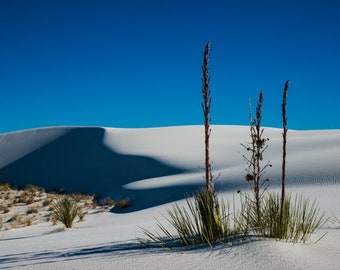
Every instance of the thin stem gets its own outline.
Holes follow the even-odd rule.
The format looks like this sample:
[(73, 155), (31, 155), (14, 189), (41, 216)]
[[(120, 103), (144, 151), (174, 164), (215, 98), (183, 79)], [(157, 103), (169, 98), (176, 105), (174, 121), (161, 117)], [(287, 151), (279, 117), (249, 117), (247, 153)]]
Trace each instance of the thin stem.
[(209, 143), (211, 131), (210, 126), (210, 111), (211, 99), (209, 86), (210, 80), (208, 67), (210, 46), (210, 42), (208, 42), (205, 47), (203, 63), (202, 70), (203, 75), (202, 82), (202, 92), (204, 100), (202, 104), (203, 111), (204, 115), (205, 137), (205, 172), (206, 184), (206, 188), (209, 192), (212, 188), (212, 178), (210, 158), (210, 145)]
[(285, 195), (286, 175), (286, 153), (287, 137), (287, 133), (288, 129), (287, 128), (287, 124), (288, 120), (286, 114), (286, 105), (288, 93), (289, 84), (289, 80), (287, 80), (284, 87), (283, 96), (282, 110), (283, 128), (283, 134), (282, 132), (283, 140), (283, 148), (282, 169), (282, 181), (281, 188), (282, 186), (281, 195), (281, 202), (280, 219), (281, 227), (282, 229), (282, 224), (283, 210), (285, 199)]

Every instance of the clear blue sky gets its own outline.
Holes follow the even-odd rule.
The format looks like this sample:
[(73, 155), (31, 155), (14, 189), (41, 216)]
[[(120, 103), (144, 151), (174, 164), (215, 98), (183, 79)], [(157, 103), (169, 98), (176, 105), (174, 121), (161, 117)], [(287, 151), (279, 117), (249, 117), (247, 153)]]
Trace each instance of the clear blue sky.
[(281, 112), (282, 92), (286, 79), (291, 81), (288, 99), (288, 129), (340, 129), (340, 1), (334, 0), (284, 1), (277, 0), (259, 1), (204, 1), (166, 0), (162, 1), (136, 0), (67, 1), (57, 0), (0, 0), (0, 133), (30, 128), (50, 126), (73, 125), (120, 127), (146, 127), (203, 124), (203, 117), (201, 107), (201, 67), (204, 47), (207, 41), (211, 41), (210, 66), (212, 101), (212, 124), (248, 125), (248, 98), (251, 98), (254, 108), (260, 90), (264, 90), (263, 126), (281, 127)]

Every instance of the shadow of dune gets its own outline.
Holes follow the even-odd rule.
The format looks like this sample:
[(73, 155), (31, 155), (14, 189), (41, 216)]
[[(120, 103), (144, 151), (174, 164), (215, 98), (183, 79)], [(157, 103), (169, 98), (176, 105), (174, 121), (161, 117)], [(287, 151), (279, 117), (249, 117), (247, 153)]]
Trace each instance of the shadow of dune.
[[(170, 203), (187, 198), (192, 197), (195, 192), (199, 189), (205, 187), (203, 179), (202, 182), (199, 182), (191, 184), (178, 184), (171, 186), (152, 188), (136, 190), (128, 190), (129, 198), (131, 199), (131, 203), (133, 207), (130, 207), (123, 209), (112, 208), (111, 211), (115, 213), (128, 213), (141, 210), (163, 204)], [(224, 192), (236, 192), (241, 186), (246, 189), (247, 185), (240, 185), (239, 180), (234, 181), (228, 181), (228, 183), (222, 182), (215, 184), (215, 187), (217, 194)]]
[[(114, 152), (103, 144), (103, 137), (106, 129), (93, 127), (82, 127), (80, 128), (72, 128), (64, 135), (6, 166), (0, 169), (0, 182), (10, 182), (12, 186), (24, 186), (27, 184), (31, 184), (43, 187), (48, 191), (54, 188), (60, 189), (64, 189), (68, 192), (85, 192), (89, 194), (96, 194), (101, 197), (110, 196), (114, 199), (130, 196), (130, 191), (123, 188), (125, 184), (139, 180), (165, 176), (183, 173), (183, 169), (174, 167), (163, 163), (155, 159), (146, 156), (126, 155)], [(159, 196), (155, 193), (148, 197), (147, 207), (156, 206)], [(7, 154), (2, 152), (1, 155)], [(142, 208), (147, 205), (143, 204)]]

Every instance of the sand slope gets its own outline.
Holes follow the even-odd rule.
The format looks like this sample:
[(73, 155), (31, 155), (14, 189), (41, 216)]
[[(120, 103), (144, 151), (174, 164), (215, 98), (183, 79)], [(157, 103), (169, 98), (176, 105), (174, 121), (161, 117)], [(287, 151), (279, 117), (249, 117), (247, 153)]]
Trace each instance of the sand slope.
[[(60, 233), (44, 234), (52, 231), (55, 227), (45, 223), (21, 229), (0, 232), (0, 269), (7, 269), (211, 269), (340, 269), (340, 231), (337, 224), (327, 223), (320, 233), (329, 232), (317, 245), (305, 245), (271, 241), (254, 241), (249, 244), (220, 246), (213, 250), (202, 248), (185, 251), (168, 252), (161, 249), (144, 249), (134, 239), (143, 235), (139, 226), (151, 230), (156, 229), (155, 218), (163, 220), (162, 216), (174, 201), (182, 204), (184, 198), (198, 187), (203, 186), (204, 144), (202, 125), (146, 129), (123, 129), (92, 127), (59, 127), (0, 134), (0, 183), (7, 182), (20, 186), (29, 183), (44, 187), (48, 190), (54, 187), (64, 188), (68, 191), (85, 191), (103, 196), (111, 196), (115, 199), (129, 197), (134, 205), (124, 213), (93, 213), (87, 216), (85, 222), (77, 223), (77, 229)], [(287, 190), (292, 193), (298, 193), (318, 200), (321, 210), (332, 216), (340, 217), (340, 129), (319, 131), (288, 131)], [(212, 126), (211, 151), (217, 191), (228, 199), (239, 189), (246, 192), (247, 188), (244, 179), (244, 163), (241, 156), (246, 152), (239, 144), (248, 142), (248, 127), (236, 126)], [(271, 180), (271, 189), (279, 189), (281, 173), (281, 129), (265, 128), (265, 136), (271, 138), (265, 158), (274, 165), (266, 174)]]

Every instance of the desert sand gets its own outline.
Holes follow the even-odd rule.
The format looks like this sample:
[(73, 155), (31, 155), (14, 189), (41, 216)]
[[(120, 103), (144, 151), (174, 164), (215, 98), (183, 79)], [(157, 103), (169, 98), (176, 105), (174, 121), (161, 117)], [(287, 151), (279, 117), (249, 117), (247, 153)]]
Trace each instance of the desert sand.
[[(142, 129), (127, 129), (96, 127), (59, 127), (43, 128), (0, 134), (0, 183), (9, 183), (15, 186), (36, 185), (46, 190), (61, 189), (71, 192), (84, 192), (117, 200), (128, 198), (132, 205), (124, 210), (92, 211), (85, 217), (85, 221), (75, 223), (75, 228), (61, 232), (54, 232), (62, 224), (54, 225), (50, 222), (39, 222), (26, 227), (14, 229), (0, 229), (0, 269), (188, 269), (340, 269), (340, 225), (334, 219), (340, 219), (340, 130), (288, 131), (287, 158), (287, 190), (291, 195), (300, 194), (311, 200), (316, 199), (322, 212), (330, 219), (308, 244), (293, 244), (288, 242), (263, 239), (257, 239), (236, 244), (221, 244), (212, 248), (206, 246), (187, 249), (179, 247), (173, 251), (142, 246), (135, 238), (144, 236), (142, 229), (157, 230), (156, 219), (163, 221), (166, 210), (172, 207), (173, 203), (184, 204), (186, 199), (198, 188), (204, 186), (204, 126), (182, 126)], [(246, 154), (245, 149), (239, 144), (249, 142), (249, 126), (212, 126), (211, 145), (211, 156), (215, 178), (215, 187), (218, 194), (227, 200), (231, 200), (238, 190), (250, 192), (244, 178), (246, 168), (241, 154)], [(280, 190), (282, 149), (281, 129), (265, 128), (264, 135), (270, 139), (264, 158), (273, 165), (265, 174), (271, 180), (270, 191)], [(324, 233), (328, 233), (316, 244), (311, 243)]]

